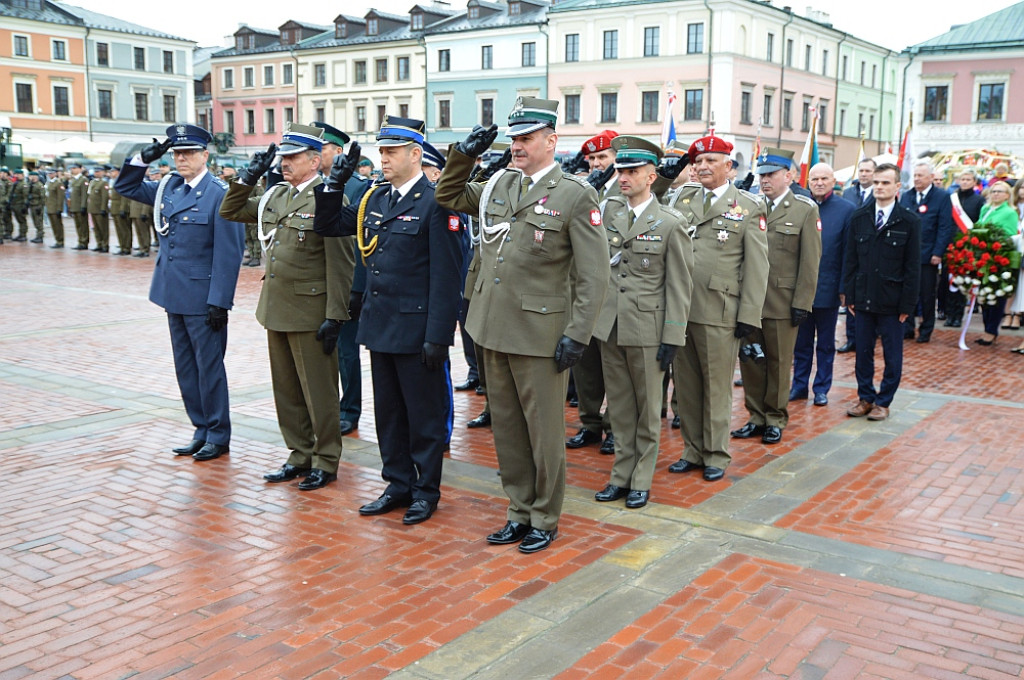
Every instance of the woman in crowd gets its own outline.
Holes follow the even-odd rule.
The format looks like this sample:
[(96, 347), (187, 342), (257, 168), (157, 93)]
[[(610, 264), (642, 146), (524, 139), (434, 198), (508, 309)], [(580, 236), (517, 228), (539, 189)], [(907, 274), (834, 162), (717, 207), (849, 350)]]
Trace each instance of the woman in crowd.
[[(1018, 219), (1018, 232), (1014, 242), (1019, 252), (1024, 253), (1024, 212), (1024, 178), (1017, 180), (1013, 188), (1010, 200), (1011, 205), (1015, 208)], [(1007, 313), (1015, 316), (1018, 326), (1024, 312), (1024, 266), (1018, 276), (1018, 282), (1014, 298), (1008, 304)], [(1024, 355), (1024, 338), (1016, 348), (1010, 351)]]
[[(1008, 241), (1018, 235), (1020, 219), (1017, 211), (1010, 202), (1012, 188), (1006, 182), (998, 181), (990, 184), (986, 192), (987, 199), (975, 228), (985, 228), (996, 231)], [(982, 310), (985, 332), (982, 338), (977, 338), (976, 343), (986, 346), (992, 345), (998, 335), (1006, 299), (1001, 299), (994, 304), (984, 306)]]

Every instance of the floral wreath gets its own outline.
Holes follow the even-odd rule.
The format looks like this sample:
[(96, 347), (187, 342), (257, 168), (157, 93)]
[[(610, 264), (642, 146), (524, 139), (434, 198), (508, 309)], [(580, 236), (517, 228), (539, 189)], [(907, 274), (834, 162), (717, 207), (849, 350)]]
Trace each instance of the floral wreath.
[(977, 228), (950, 244), (947, 249), (946, 262), (953, 284), (966, 296), (976, 293), (978, 301), (983, 304), (996, 304), (999, 300), (1012, 298), (1017, 282), (1017, 272), (1021, 264), (1021, 255), (1015, 248), (1012, 240), (997, 229)]

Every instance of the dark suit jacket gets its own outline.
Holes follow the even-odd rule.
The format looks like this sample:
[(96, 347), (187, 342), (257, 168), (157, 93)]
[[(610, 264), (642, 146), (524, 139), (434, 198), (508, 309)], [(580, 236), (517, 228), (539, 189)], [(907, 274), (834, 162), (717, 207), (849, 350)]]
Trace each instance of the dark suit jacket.
[(900, 198), (900, 205), (918, 214), (920, 221), (920, 265), (929, 264), (932, 256), (943, 257), (953, 234), (954, 224), (952, 220), (952, 210), (949, 195), (944, 190), (931, 187), (922, 206), (917, 206), (917, 192), (911, 186)]
[[(861, 193), (862, 188), (860, 185), (858, 180), (854, 180), (854, 182), (843, 192), (842, 197), (855, 205), (854, 206), (859, 207), (865, 203), (862, 202)], [(867, 197), (867, 201), (872, 201), (872, 196), (869, 186), (869, 192)]]
[(843, 286), (848, 306), (855, 306), (855, 312), (862, 311), (888, 315), (913, 314), (917, 305), (920, 277), (920, 223), (917, 214), (898, 204), (894, 206), (887, 223), (880, 230), (874, 226), (875, 204), (874, 198), (851, 215)]

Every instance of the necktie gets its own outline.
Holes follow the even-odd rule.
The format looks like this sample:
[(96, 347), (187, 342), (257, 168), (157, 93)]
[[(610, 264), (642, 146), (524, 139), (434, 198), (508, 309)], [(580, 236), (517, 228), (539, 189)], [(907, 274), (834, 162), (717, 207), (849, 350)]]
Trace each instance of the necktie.
[(635, 223), (636, 219), (636, 212), (631, 209), (629, 212), (629, 217), (628, 222), (630, 230), (631, 229)]
[(870, 195), (870, 190), (865, 188), (862, 192), (862, 204), (868, 203), (867, 202)]
[(400, 198), (400, 194), (398, 190), (394, 189), (389, 193), (389, 209), (393, 209), (399, 200)]
[(767, 207), (767, 214), (770, 216), (774, 208), (774, 202), (766, 199)]
[(190, 193), (191, 189), (190, 185), (186, 183), (186, 184), (183, 185), (183, 191), (186, 196)]
[(875, 225), (876, 223), (876, 228), (881, 229), (884, 225), (884, 210), (878, 210)]
[(524, 176), (521, 181), (520, 194), (520, 199), (527, 194), (532, 183), (532, 178), (528, 176)]
[(290, 194), (290, 198), (289, 200), (291, 201), (295, 200), (298, 196), (300, 192), (298, 188), (294, 186), (291, 190)]
[(711, 191), (706, 191), (704, 196), (703, 205), (703, 210), (705, 216), (710, 213), (714, 195)]
[(918, 192), (917, 197), (917, 205), (921, 205), (923, 203), (924, 197), (923, 193), (922, 192)]

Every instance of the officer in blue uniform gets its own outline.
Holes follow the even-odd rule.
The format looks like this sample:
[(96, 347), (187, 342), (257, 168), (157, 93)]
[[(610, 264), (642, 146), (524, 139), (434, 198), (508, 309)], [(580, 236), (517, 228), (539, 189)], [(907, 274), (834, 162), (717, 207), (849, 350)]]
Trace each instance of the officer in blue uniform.
[(433, 186), (422, 171), (424, 122), (387, 116), (377, 136), (385, 182), (371, 187), (358, 203), (343, 208), (344, 187), (358, 163), (358, 148), (352, 148), (346, 157), (336, 156), (326, 190), (317, 190), (314, 230), (324, 236), (357, 235), (367, 270), (367, 281), (357, 340), (370, 350), (377, 434), (382, 460), (382, 476), (389, 484), (380, 498), (359, 508), (362, 515), (377, 515), (408, 506), (402, 522), (413, 525), (431, 517), (439, 500), (443, 454), (448, 428), (448, 347), (452, 345), (460, 297), (460, 217), (436, 205)]
[[(187, 414), (196, 430), (189, 444), (172, 450), (178, 455), (191, 455), (196, 460), (209, 460), (227, 453), (231, 434), (227, 378), (223, 362), (227, 341), (228, 310), (232, 308), (238, 273), (244, 250), (244, 225), (221, 218), (218, 211), (228, 186), (208, 172), (206, 164), (211, 133), (195, 125), (175, 124), (167, 128), (167, 140), (151, 144), (124, 164), (114, 187), (119, 194), (154, 207), (154, 218), (160, 245), (148, 298), (167, 312), (177, 379)], [(177, 169), (157, 181), (144, 180), (149, 163), (158, 159), (171, 148)]]

